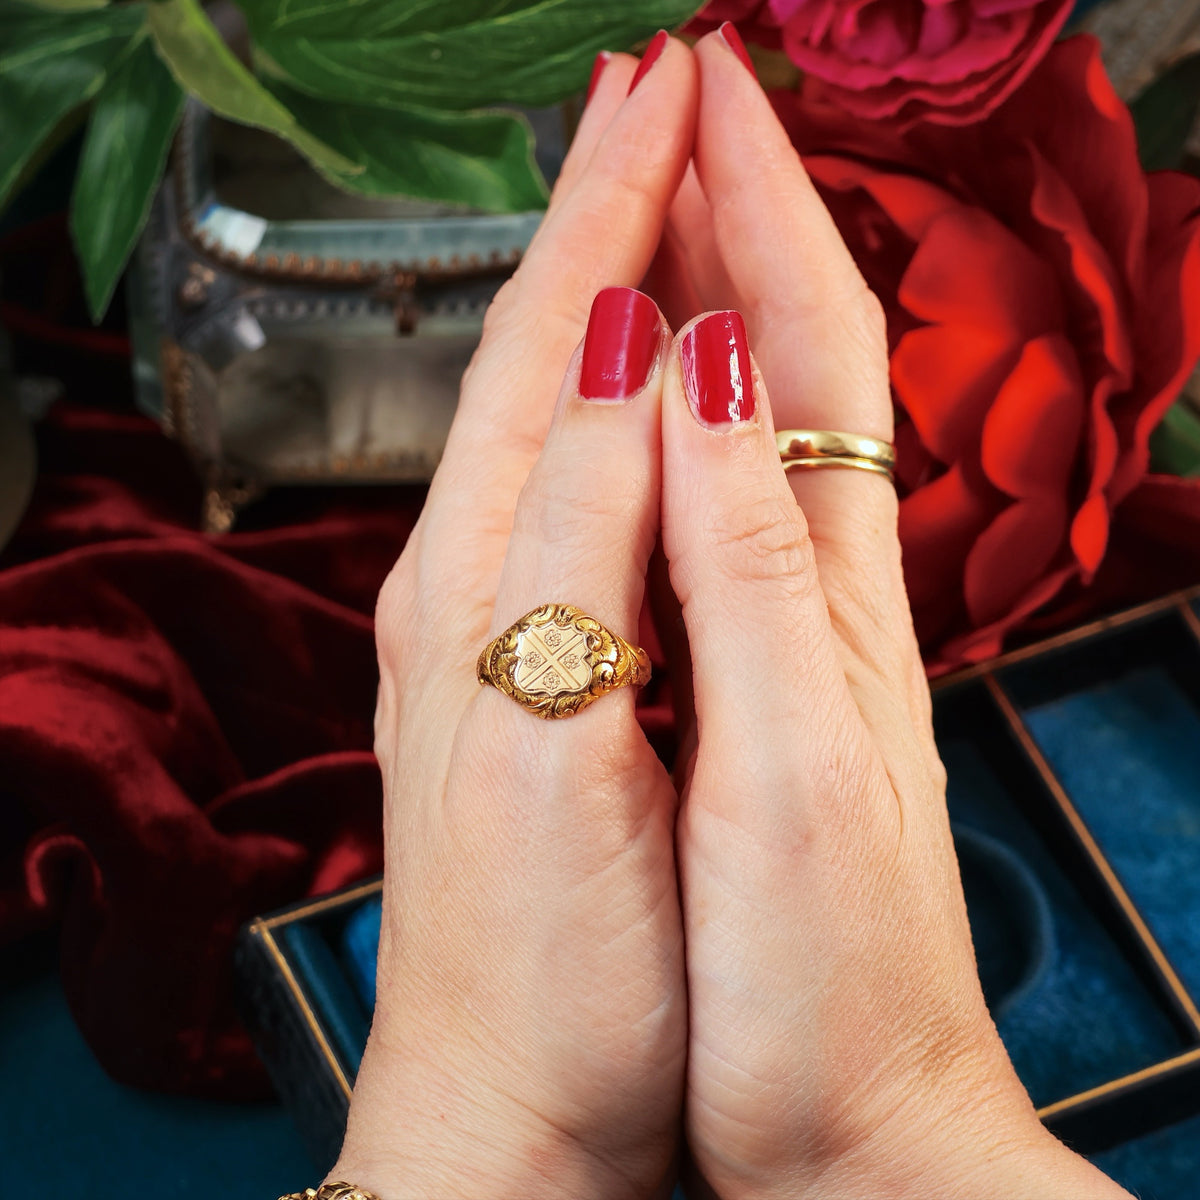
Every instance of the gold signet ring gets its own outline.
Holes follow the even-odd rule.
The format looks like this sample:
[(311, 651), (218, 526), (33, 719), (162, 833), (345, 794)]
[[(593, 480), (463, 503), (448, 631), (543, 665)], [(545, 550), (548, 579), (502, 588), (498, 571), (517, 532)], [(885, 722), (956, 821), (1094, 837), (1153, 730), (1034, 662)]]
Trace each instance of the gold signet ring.
[(776, 437), (778, 451), (785, 470), (836, 467), (846, 467), (864, 470), (882, 475), (890, 480), (894, 479), (895, 449), (890, 443), (863, 435), (829, 430), (794, 430), (778, 430)]
[(536, 715), (547, 720), (572, 716), (605, 694), (624, 686), (642, 686), (650, 679), (651, 667), (645, 650), (630, 644), (574, 605), (553, 603), (535, 608), (490, 642), (479, 656), (476, 675), (481, 684), (490, 684)]

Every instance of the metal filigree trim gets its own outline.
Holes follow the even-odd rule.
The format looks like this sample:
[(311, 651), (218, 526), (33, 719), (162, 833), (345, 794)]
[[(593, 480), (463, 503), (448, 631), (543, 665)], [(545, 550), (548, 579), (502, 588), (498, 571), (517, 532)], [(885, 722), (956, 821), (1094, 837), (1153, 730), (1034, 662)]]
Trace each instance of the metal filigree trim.
[(547, 720), (572, 716), (609, 692), (623, 686), (641, 686), (650, 678), (650, 665), (645, 652), (609, 631), (602, 623), (571, 604), (550, 603), (532, 610), (490, 643), (480, 656), (477, 665), (478, 682), (491, 684), (532, 713)]

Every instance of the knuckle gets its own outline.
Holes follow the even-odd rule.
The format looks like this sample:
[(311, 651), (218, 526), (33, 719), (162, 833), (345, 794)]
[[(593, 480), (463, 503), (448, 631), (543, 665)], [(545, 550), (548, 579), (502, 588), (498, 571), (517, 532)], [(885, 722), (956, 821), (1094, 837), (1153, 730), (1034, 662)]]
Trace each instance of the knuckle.
[(641, 534), (646, 525), (643, 488), (586, 490), (563, 485), (558, 471), (536, 471), (524, 487), (514, 516), (513, 537), (535, 548), (539, 560), (544, 562), (546, 569), (570, 575), (593, 572), (598, 545), (605, 545), (604, 556), (618, 579), (635, 576), (642, 570), (639, 555), (650, 553)]
[[(573, 460), (569, 463), (547, 462), (552, 455), (546, 454), (531, 474), (521, 492), (514, 520), (514, 529), (552, 544), (593, 544), (599, 527), (607, 529), (630, 529), (640, 524), (645, 501), (645, 488), (637, 484), (615, 488), (579, 487), (578, 463)], [(602, 469), (598, 473), (602, 478), (606, 473)]]
[(864, 381), (873, 387), (886, 388), (889, 358), (886, 314), (883, 305), (856, 271), (852, 279), (848, 282), (844, 296), (836, 309), (843, 332), (843, 339), (861, 365)]
[(948, 780), (948, 773), (935, 747), (931, 747), (931, 752), (928, 756), (929, 774), (929, 782), (932, 793), (939, 798), (944, 796), (947, 788)]
[(411, 556), (404, 553), (385, 578), (376, 602), (375, 617), (375, 632), (377, 651), (381, 665), (391, 666), (400, 660), (416, 621), (416, 589)]
[(662, 203), (662, 185), (658, 174), (644, 171), (630, 171), (625, 163), (613, 163), (599, 173), (601, 185), (590, 194), (596, 197), (593, 215), (596, 226), (611, 226), (615, 215), (622, 214), (622, 228), (636, 227), (636, 220), (644, 213), (657, 211)]
[(482, 327), (481, 345), (496, 336), (513, 310), (517, 309), (517, 301), (520, 288), (518, 272), (508, 278), (496, 292), (484, 315)]
[(888, 679), (905, 680), (910, 652), (909, 640), (904, 631), (891, 590), (878, 585), (877, 578), (882, 571), (879, 559), (864, 551), (851, 551), (844, 545), (834, 548), (823, 542), (820, 551), (825, 570), (822, 581), (835, 633), (847, 651), (872, 672)]
[(816, 586), (815, 555), (813, 544), (802, 514), (790, 497), (757, 495), (750, 498), (735, 498), (729, 503), (719, 506), (711, 522), (711, 547), (724, 563), (729, 572), (741, 581), (781, 583), (796, 592), (807, 593)]
[(851, 302), (848, 306), (852, 318), (861, 330), (864, 338), (872, 347), (886, 353), (887, 339), (887, 325), (886, 314), (881, 301), (860, 276)]

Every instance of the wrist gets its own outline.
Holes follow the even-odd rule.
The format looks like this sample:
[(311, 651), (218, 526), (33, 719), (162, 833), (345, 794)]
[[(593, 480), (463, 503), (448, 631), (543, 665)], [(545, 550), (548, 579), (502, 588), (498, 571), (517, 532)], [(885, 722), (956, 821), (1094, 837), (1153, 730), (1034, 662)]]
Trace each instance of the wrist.
[(389, 1121), (384, 1129), (377, 1122), (361, 1123), (348, 1135), (336, 1165), (327, 1178), (350, 1180), (376, 1193), (381, 1200), (474, 1200), (485, 1195), (491, 1200), (531, 1200), (568, 1195), (594, 1200), (653, 1193), (631, 1190), (631, 1182), (606, 1163), (580, 1149), (570, 1137), (493, 1117), (464, 1129), (435, 1112), (433, 1122), (410, 1123), (401, 1131), (398, 1120)]
[[(1052, 1197), (1056, 1200), (1131, 1200), (1127, 1193), (1092, 1164), (1060, 1143), (1041, 1123), (993, 1028), (974, 1039), (972, 1051), (951, 1055), (939, 1072), (918, 1072), (902, 1069), (886, 1079), (876, 1076), (868, 1093), (863, 1087), (807, 1110), (808, 1119), (794, 1123), (790, 1133), (776, 1129), (773, 1149), (752, 1142), (741, 1148), (708, 1144), (694, 1162), (711, 1189), (688, 1190), (704, 1200), (881, 1200), (977, 1200), (981, 1197)], [(818, 1111), (824, 1111), (824, 1121), (812, 1120)]]
[(1126, 1192), (1086, 1160), (1064, 1146), (1039, 1124), (1015, 1138), (984, 1138), (968, 1143), (927, 1144), (917, 1153), (900, 1156), (890, 1162), (876, 1164), (870, 1174), (847, 1173), (810, 1193), (815, 1197), (872, 1200), (887, 1197), (897, 1200), (928, 1200), (932, 1197), (974, 1198), (983, 1196), (1052, 1197), (1056, 1200), (1130, 1200)]
[(326, 1179), (347, 1180), (376, 1193), (381, 1200), (479, 1200), (538, 1200), (568, 1196), (584, 1200), (668, 1200), (675, 1176), (674, 1147), (667, 1138), (649, 1139), (639, 1147), (623, 1140), (620, 1153), (605, 1153), (610, 1137), (603, 1131), (570, 1128), (565, 1121), (543, 1117), (528, 1105), (474, 1077), (433, 1070), (411, 1060), (403, 1066), (388, 1055), (373, 1059), (368, 1051), (357, 1079), (342, 1152)]
[(719, 1200), (793, 1200), (800, 1194), (807, 1200), (971, 1200), (984, 1196), (1052, 1197), (1056, 1200), (1130, 1200), (1129, 1194), (1092, 1164), (1057, 1140), (1041, 1123), (1026, 1100), (1023, 1112), (999, 1111), (991, 1117), (984, 1104), (936, 1129), (914, 1125), (903, 1138), (899, 1132), (826, 1165), (819, 1176), (772, 1181), (770, 1185), (723, 1191)]

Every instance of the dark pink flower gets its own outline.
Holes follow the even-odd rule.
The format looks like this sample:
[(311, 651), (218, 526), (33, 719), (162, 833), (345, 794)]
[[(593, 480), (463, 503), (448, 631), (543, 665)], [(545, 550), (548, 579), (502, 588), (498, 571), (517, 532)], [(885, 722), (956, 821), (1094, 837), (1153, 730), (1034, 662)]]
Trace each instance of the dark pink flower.
[(782, 46), (794, 64), (824, 83), (827, 98), (857, 116), (911, 123), (922, 119), (947, 124), (967, 124), (980, 119), (1006, 99), (1045, 54), (1073, 8), (1072, 0), (732, 0), (718, 0), (701, 12), (696, 28), (724, 19), (735, 20), (746, 39)]

